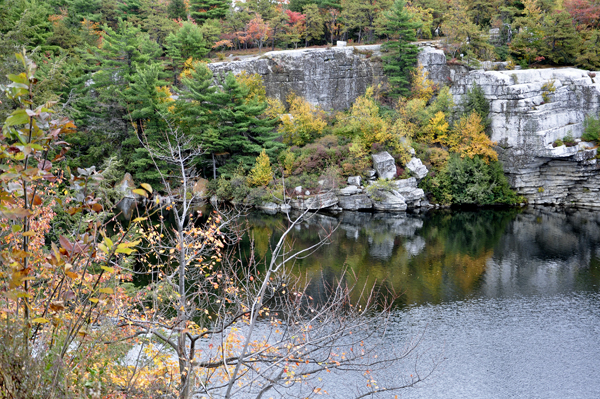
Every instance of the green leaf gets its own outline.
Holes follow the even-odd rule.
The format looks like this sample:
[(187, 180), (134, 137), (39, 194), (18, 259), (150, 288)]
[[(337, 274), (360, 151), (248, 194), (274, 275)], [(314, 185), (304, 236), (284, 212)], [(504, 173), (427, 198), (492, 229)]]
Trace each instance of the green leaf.
[(25, 73), (22, 73), (18, 75), (12, 74), (7, 75), (8, 79), (16, 83), (27, 84), (27, 78)]
[(29, 121), (29, 117), (24, 109), (18, 109), (12, 113), (10, 117), (6, 119), (5, 124), (7, 126), (19, 125), (28, 123)]

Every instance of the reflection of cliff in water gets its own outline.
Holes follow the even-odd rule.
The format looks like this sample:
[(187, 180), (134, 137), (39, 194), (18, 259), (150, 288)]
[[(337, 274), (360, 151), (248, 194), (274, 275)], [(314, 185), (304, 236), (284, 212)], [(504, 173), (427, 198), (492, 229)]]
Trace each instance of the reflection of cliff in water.
[[(318, 299), (326, 294), (326, 288), (347, 268), (349, 282), (370, 287), (376, 284), (402, 295), (401, 300), (403, 304), (436, 303), (452, 300), (461, 300), (474, 296), (490, 296), (525, 295), (576, 289), (596, 289), (599, 278), (597, 250), (600, 242), (600, 218), (592, 212), (584, 211), (551, 212), (547, 209), (508, 209), (504, 210), (452, 211), (438, 211), (421, 214), (396, 214), (345, 212), (336, 217), (318, 214), (311, 216), (298, 225), (290, 242), (297, 248), (306, 247), (319, 241), (319, 235), (337, 227), (330, 244), (323, 247), (307, 258), (297, 262), (297, 270), (311, 280), (310, 294)], [(255, 229), (256, 247), (263, 251), (279, 237), (286, 221), (280, 216), (266, 216), (254, 214), (250, 220)]]
[(496, 247), (494, 255), (488, 264), (482, 291), (485, 296), (506, 296), (518, 294), (552, 294), (574, 290), (597, 290), (600, 282), (600, 213), (587, 210), (568, 210), (556, 213), (546, 208), (534, 208), (519, 214), (510, 224)]

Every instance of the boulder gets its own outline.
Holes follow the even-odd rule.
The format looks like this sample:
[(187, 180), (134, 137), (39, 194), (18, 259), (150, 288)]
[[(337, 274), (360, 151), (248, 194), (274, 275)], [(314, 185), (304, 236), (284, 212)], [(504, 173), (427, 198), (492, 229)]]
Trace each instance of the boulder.
[(348, 178), (348, 184), (360, 187), (361, 183), (361, 177), (359, 176), (351, 176), (349, 177)]
[(377, 190), (376, 198), (371, 197), (373, 204), (373, 208), (378, 211), (391, 212), (405, 211), (407, 207), (406, 201), (402, 195), (395, 191)]
[(362, 192), (362, 190), (358, 187), (355, 185), (350, 185), (346, 187), (338, 191), (341, 196), (347, 196), (357, 194)]
[(413, 157), (406, 166), (406, 168), (410, 170), (413, 174), (419, 180), (423, 179), (428, 173), (428, 169), (424, 166), (419, 158)]
[(262, 210), (266, 213), (271, 214), (275, 214), (280, 208), (278, 205), (272, 202), (267, 202), (259, 205), (258, 208)]
[(120, 183), (115, 186), (115, 190), (122, 194), (123, 198), (128, 198), (141, 199), (141, 196), (132, 192), (132, 190), (136, 189), (136, 186), (130, 173), (125, 173), (124, 177)]
[(367, 194), (355, 194), (357, 195), (340, 196), (338, 204), (342, 209), (347, 210), (361, 210), (372, 209), (373, 205), (372, 201)]
[(327, 208), (338, 204), (338, 198), (333, 191), (321, 194), (315, 195), (314, 197), (306, 198), (294, 199), (290, 201), (291, 208), (303, 210), (305, 209), (316, 210)]
[(302, 186), (296, 186), (294, 190), (296, 195), (301, 195), (302, 193)]
[(393, 179), (396, 175), (396, 167), (395, 160), (386, 150), (377, 154), (372, 154), (373, 166), (376, 171), (379, 178), (388, 179)]

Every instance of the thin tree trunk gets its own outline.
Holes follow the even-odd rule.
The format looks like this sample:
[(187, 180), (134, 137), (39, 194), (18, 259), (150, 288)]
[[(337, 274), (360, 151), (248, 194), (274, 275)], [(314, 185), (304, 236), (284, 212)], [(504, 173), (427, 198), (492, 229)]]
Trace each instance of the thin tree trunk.
[(211, 153), (212, 157), (213, 169), (213, 179), (216, 179), (216, 162), (214, 153)]

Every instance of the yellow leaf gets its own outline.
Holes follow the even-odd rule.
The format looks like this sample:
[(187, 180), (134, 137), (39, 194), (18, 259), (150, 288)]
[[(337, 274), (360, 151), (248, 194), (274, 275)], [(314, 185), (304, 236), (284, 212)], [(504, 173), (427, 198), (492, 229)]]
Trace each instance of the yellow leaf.
[(93, 303), (98, 303), (99, 301), (99, 299), (97, 298), (90, 298), (89, 300)]
[(66, 275), (72, 279), (75, 279), (79, 277), (79, 275), (78, 274), (73, 272), (68, 271), (64, 273), (66, 274)]
[(143, 221), (147, 219), (146, 217), (137, 217), (139, 218), (135, 218), (133, 221), (133, 223), (137, 223)]
[(114, 292), (112, 288), (100, 288), (99, 291), (100, 293), (113, 294)]
[(31, 321), (35, 323), (41, 323), (39, 324), (45, 323), (49, 323), (49, 320), (45, 318), (42, 317), (36, 318)]
[(113, 267), (101, 266), (101, 268), (107, 272), (111, 273), (115, 273), (113, 272), (115, 271)]
[(146, 183), (142, 183), (141, 186), (142, 187), (147, 191), (150, 193), (154, 192), (153, 191), (152, 187), (148, 184)]
[(141, 189), (135, 189), (131, 191), (134, 193), (140, 195), (147, 198), (148, 196), (147, 192), (145, 190)]

